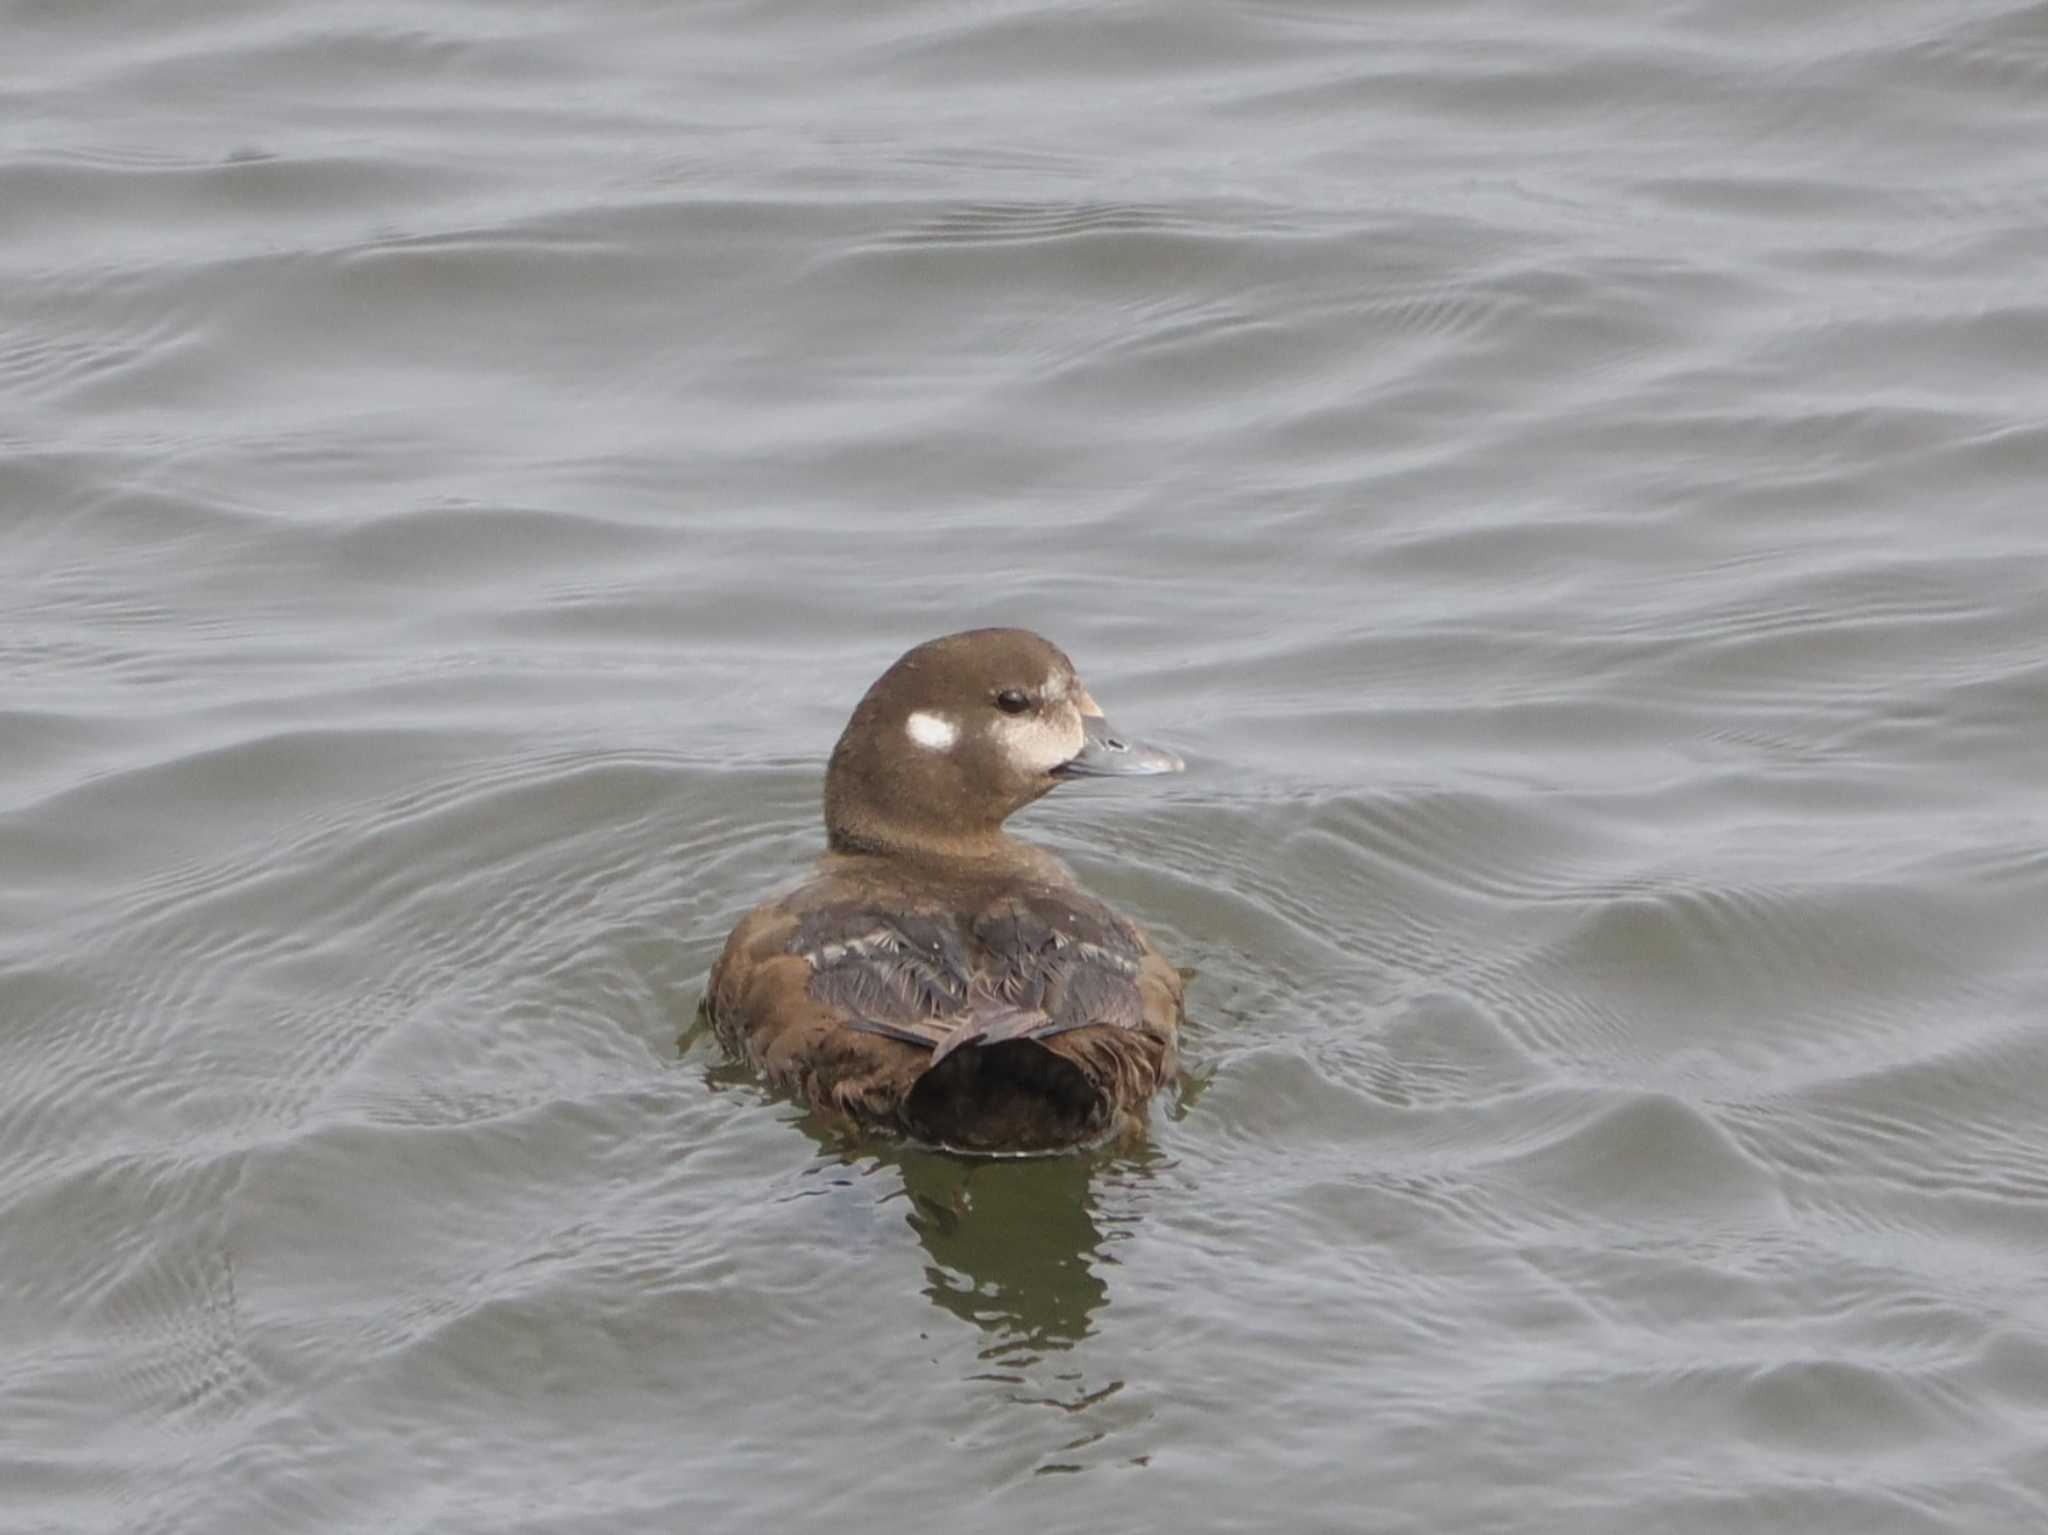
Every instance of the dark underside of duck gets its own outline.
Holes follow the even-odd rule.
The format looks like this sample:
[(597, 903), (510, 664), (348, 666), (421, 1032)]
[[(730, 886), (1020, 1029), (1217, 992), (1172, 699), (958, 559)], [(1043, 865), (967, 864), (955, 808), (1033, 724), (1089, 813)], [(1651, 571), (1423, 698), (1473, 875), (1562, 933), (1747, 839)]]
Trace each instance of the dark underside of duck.
[(901, 1108), (905, 1128), (919, 1140), (967, 1151), (1045, 1151), (1068, 1148), (1098, 1139), (1112, 1127), (1114, 1105), (1076, 1063), (1032, 1039), (1018, 1039), (957, 1049), (918, 1076)]

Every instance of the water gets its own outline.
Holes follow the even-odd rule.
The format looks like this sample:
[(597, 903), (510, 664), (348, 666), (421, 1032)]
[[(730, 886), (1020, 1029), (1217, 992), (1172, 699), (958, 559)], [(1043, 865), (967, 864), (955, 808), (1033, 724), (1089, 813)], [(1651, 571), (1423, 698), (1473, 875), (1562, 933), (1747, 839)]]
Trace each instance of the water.
[[(2048, 1522), (2048, 587), (2048, 7), (1989, 0), (1807, 5), (612, 3), (49, 4), (7, 8), (0, 94), (0, 1525), (10, 1531), (938, 1529), (2033, 1532)], [(795, 879), (816, 847), (819, 765), (854, 697), (909, 643), (989, 621), (1055, 636), (1115, 717), (1191, 759), (1164, 789), (1062, 792), (1022, 821), (1197, 972), (1184, 1080), (1140, 1147), (1019, 1166), (850, 1140), (769, 1097), (690, 1028), (706, 968), (739, 911)]]

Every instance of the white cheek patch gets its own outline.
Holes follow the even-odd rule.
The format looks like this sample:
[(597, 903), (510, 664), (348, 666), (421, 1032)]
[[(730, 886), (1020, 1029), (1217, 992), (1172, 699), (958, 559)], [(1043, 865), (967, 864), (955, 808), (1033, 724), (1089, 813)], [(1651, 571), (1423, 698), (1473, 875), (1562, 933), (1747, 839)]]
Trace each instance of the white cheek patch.
[(919, 747), (933, 751), (949, 751), (956, 743), (959, 736), (958, 726), (945, 716), (927, 711), (918, 711), (911, 714), (907, 723), (907, 733)]
[(1047, 701), (1058, 702), (1066, 697), (1068, 684), (1065, 676), (1057, 672), (1048, 676), (1041, 690), (1042, 695)]
[(1086, 739), (1077, 716), (1067, 715), (1063, 718), (1044, 716), (1006, 720), (995, 727), (1005, 755), (1014, 763), (1028, 771), (1046, 773), (1069, 761), (1081, 751)]

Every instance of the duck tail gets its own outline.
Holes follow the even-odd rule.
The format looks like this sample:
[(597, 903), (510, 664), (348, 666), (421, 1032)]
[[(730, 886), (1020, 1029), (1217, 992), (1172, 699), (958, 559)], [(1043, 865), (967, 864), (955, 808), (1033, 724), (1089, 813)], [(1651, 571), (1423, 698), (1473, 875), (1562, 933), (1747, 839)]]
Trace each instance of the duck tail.
[(1051, 1018), (1042, 1010), (1018, 1007), (1001, 1003), (983, 1003), (949, 1032), (935, 1047), (930, 1066), (935, 1067), (960, 1048), (977, 1045), (986, 1046), (1040, 1034), (1052, 1024)]

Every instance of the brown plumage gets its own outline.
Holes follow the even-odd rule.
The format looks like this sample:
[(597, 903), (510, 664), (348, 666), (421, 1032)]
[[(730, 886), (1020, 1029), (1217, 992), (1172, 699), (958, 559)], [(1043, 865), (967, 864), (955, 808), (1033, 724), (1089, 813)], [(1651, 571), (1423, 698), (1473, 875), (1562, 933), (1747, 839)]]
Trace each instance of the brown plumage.
[(1055, 858), (1004, 833), (1003, 819), (1069, 777), (1092, 773), (1150, 774), (1178, 769), (1177, 758), (1114, 736), (1061, 651), (1027, 630), (977, 630), (929, 642), (904, 655), (863, 697), (830, 759), (825, 796), (828, 849), (810, 881), (742, 918), (712, 972), (707, 1009), (722, 1042), (780, 1087), (822, 1110), (947, 1146), (980, 1151), (1047, 1150), (1090, 1143), (1140, 1121), (1149, 1098), (1174, 1071), (1183, 1009), (1181, 977), (1138, 928), (1080, 889)]

